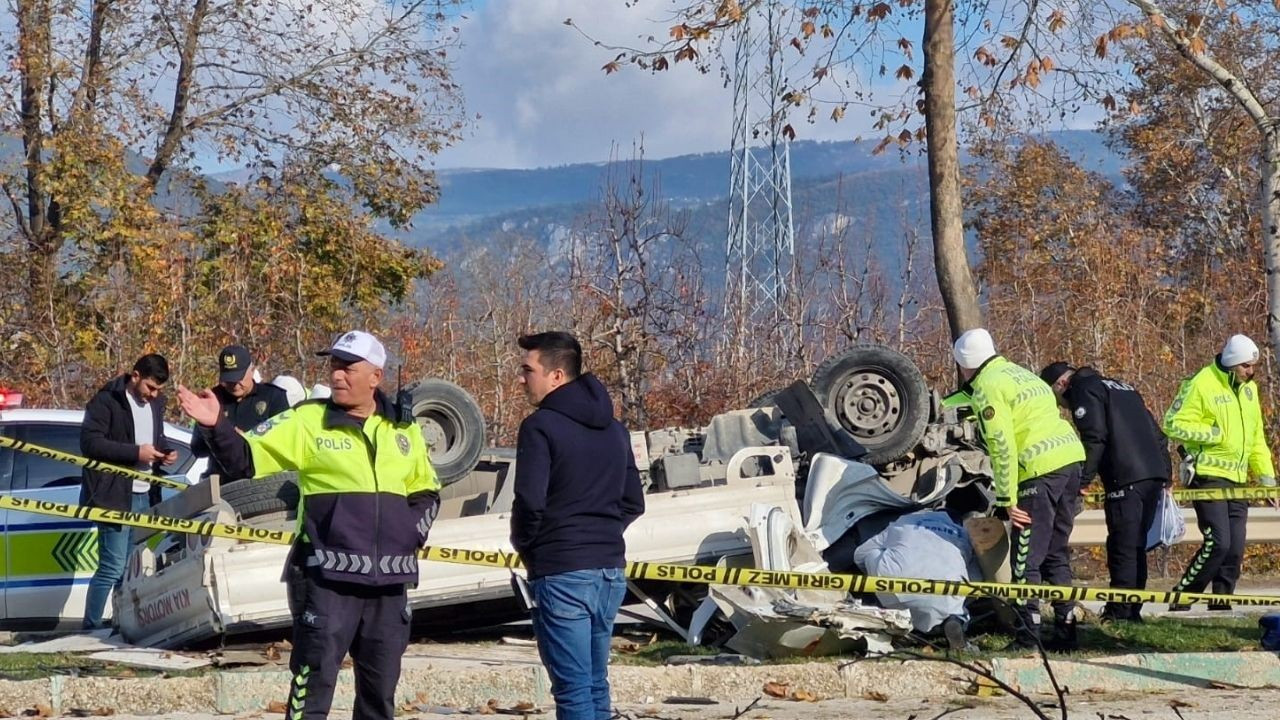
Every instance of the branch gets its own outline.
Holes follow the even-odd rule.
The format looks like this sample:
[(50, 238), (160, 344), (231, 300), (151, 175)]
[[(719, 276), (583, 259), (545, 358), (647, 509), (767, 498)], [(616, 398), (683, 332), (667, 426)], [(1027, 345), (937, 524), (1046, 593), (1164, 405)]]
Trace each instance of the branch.
[(1256, 125), (1265, 135), (1275, 123), (1255, 93), (1229, 70), (1205, 53), (1197, 53), (1192, 47), (1189, 37), (1183, 28), (1174, 23), (1153, 0), (1126, 0), (1142, 11), (1159, 29), (1179, 53), (1195, 66), (1210, 76), (1224, 88), (1243, 108), (1249, 115)]
[(147, 172), (146, 181), (149, 187), (153, 189), (157, 186), (160, 177), (169, 166), (180, 145), (186, 130), (184, 123), (195, 67), (195, 56), (198, 48), (203, 20), (208, 8), (209, 0), (196, 0), (191, 17), (187, 24), (186, 33), (182, 47), (173, 104), (167, 129), (157, 148), (156, 154)]
[(10, 202), (13, 208), (16, 221), (24, 237), (29, 243), (34, 239), (31, 226), (23, 210), (22, 203), (18, 197), (14, 194), (10, 185), (7, 182), (3, 184), (4, 193)]
[(99, 79), (101, 75), (102, 63), (101, 42), (106, 15), (111, 6), (111, 0), (95, 0), (91, 12), (89, 27), (89, 34), (86, 46), (80, 84), (72, 97), (70, 116), (74, 127), (76, 118), (90, 111), (96, 104)]

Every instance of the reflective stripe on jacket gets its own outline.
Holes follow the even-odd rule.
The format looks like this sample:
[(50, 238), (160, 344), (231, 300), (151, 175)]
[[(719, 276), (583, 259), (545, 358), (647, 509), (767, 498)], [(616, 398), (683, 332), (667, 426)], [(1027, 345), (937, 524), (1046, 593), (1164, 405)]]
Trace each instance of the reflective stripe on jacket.
[(997, 507), (1007, 507), (1015, 504), (1017, 484), (1049, 473), (1071, 464), (1085, 461), (1085, 451), (1071, 424), (1060, 416), (1056, 398), (1050, 386), (1028, 370), (998, 355), (980, 367), (967, 386), (972, 397), (973, 405), (992, 464)]
[(417, 550), (423, 545), (438, 508), (439, 481), (431, 465), (422, 432), (415, 423), (399, 423), (380, 413), (361, 419), (326, 401), (308, 401), (267, 420), (240, 439), (225, 418), (210, 430), (210, 446), (230, 469), (239, 469), (256, 478), (284, 471), (297, 471), (300, 495), (298, 513), (308, 565), (328, 579), (377, 586), (416, 582), (418, 577)]
[(1163, 430), (1168, 437), (1182, 444), (1186, 452), (1195, 459), (1195, 474), (1222, 478), (1243, 485), (1251, 472), (1258, 477), (1275, 477), (1271, 453), (1266, 440), (1256, 382), (1235, 383), (1233, 375), (1216, 361), (1182, 382), (1177, 395), (1164, 417)]

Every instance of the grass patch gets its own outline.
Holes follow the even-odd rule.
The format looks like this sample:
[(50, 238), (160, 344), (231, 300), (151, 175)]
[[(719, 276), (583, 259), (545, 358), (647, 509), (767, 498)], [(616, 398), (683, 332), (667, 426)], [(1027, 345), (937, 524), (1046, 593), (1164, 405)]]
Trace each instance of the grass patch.
[(659, 640), (646, 644), (637, 646), (634, 651), (624, 650), (616, 650), (611, 657), (612, 662), (621, 665), (646, 666), (662, 665), (670, 656), (683, 655), (711, 656), (721, 653), (719, 649), (706, 646), (690, 646), (679, 640)]
[[(1258, 649), (1260, 634), (1256, 617), (1162, 618), (1149, 619), (1144, 623), (1117, 623), (1104, 626), (1092, 622), (1079, 626), (1079, 651), (1072, 653), (1050, 653), (1051, 657), (1062, 659), (1096, 657), (1121, 654), (1150, 653), (1238, 652)], [(646, 666), (662, 665), (672, 655), (693, 655), (706, 656), (732, 652), (704, 646), (691, 647), (679, 640), (665, 639), (638, 646), (634, 651), (615, 651), (612, 661), (619, 665)], [(966, 656), (972, 659), (987, 659), (1030, 654), (1025, 651), (1005, 651), (1013, 638), (1008, 635), (990, 633), (970, 637), (979, 651)], [(789, 664), (811, 662), (840, 662), (857, 659), (853, 657), (831, 656), (812, 657), (800, 655), (792, 657), (763, 661), (768, 664)], [(915, 651), (940, 656), (944, 653), (916, 646)], [(1044, 627), (1045, 638), (1051, 637), (1051, 623)]]
[(146, 677), (165, 676), (182, 677), (202, 675), (206, 668), (179, 671), (150, 669), (95, 660), (73, 653), (0, 653), (0, 679), (14, 681), (41, 679), (56, 675), (107, 677)]
[(1092, 652), (1095, 648), (1114, 653), (1158, 652), (1163, 653), (1220, 652), (1258, 649), (1261, 636), (1257, 617), (1183, 618), (1160, 617), (1141, 623), (1117, 623), (1105, 626), (1089, 625), (1080, 627), (1080, 644), (1083, 652)]
[[(1049, 653), (1056, 657), (1091, 657), (1121, 654), (1144, 653), (1238, 652), (1258, 649), (1260, 634), (1256, 617), (1160, 618), (1147, 619), (1144, 623), (1116, 623), (1103, 626), (1092, 622), (1079, 626), (1079, 648), (1078, 652), (1065, 654)], [(1012, 640), (1011, 636), (999, 634), (986, 634), (972, 639), (982, 657), (997, 657), (1009, 655), (1003, 650)], [(1046, 640), (1052, 635), (1052, 624), (1046, 624), (1043, 629)]]

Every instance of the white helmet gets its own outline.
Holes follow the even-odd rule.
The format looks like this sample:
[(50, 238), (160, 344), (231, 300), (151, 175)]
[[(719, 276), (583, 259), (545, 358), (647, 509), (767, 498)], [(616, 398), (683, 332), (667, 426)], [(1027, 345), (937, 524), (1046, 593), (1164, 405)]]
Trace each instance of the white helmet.
[(290, 407), (294, 406), (306, 399), (306, 390), (299, 380), (289, 375), (278, 375), (269, 383), (285, 391)]

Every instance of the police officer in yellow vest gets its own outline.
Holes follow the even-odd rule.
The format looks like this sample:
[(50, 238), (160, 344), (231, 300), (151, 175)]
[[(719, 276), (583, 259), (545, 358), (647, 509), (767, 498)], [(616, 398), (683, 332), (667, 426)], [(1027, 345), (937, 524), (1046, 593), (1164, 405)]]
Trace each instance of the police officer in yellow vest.
[[(1079, 503), (1080, 473), (1086, 453), (1071, 424), (1060, 416), (1056, 399), (1051, 387), (1033, 373), (997, 354), (990, 333), (980, 328), (964, 332), (954, 343), (953, 356), (960, 368), (992, 464), (997, 515), (1012, 522), (1011, 557), (1013, 579), (1016, 583), (1070, 585), (1072, 578), (1068, 543)], [(1055, 606), (1056, 646), (1069, 650), (1077, 644), (1073, 604)], [(1039, 645), (1039, 602), (1029, 601), (1020, 613), (1022, 620), (1015, 642), (1028, 647)]]
[(354, 331), (340, 335), (331, 348), (318, 354), (329, 356), (332, 397), (307, 402), (267, 420), (243, 438), (220, 412), (218, 399), (208, 390), (195, 394), (180, 386), (178, 396), (184, 410), (198, 423), (215, 457), (237, 477), (259, 477), (287, 470), (298, 471), (300, 535), (289, 560), (302, 587), (291, 589), (294, 636), (290, 665), (293, 675), (286, 712), (288, 720), (310, 720), (327, 717), (338, 673), (349, 650), (354, 663), (356, 695), (353, 718), (389, 720), (396, 714), (395, 691), (410, 629), (405, 586), (418, 580), (417, 550), (423, 546), (438, 509), (439, 482), (430, 463), (422, 433), (414, 423), (398, 421), (386, 396), (378, 390), (387, 356), (383, 345), (368, 332)]
[[(1243, 486), (1251, 472), (1265, 486), (1276, 485), (1272, 456), (1265, 437), (1257, 386), (1253, 379), (1259, 356), (1258, 346), (1249, 338), (1238, 334), (1230, 337), (1215, 361), (1181, 383), (1177, 396), (1164, 416), (1163, 430), (1168, 437), (1182, 444), (1184, 476), (1190, 476), (1189, 488), (1229, 488)], [(1203, 543), (1174, 590), (1202, 593), (1211, 581), (1214, 594), (1232, 594), (1240, 574), (1246, 536), (1248, 504), (1242, 500), (1193, 502)], [(1230, 603), (1209, 603), (1209, 610), (1231, 610)], [(1187, 605), (1173, 605), (1170, 610), (1187, 610)]]

